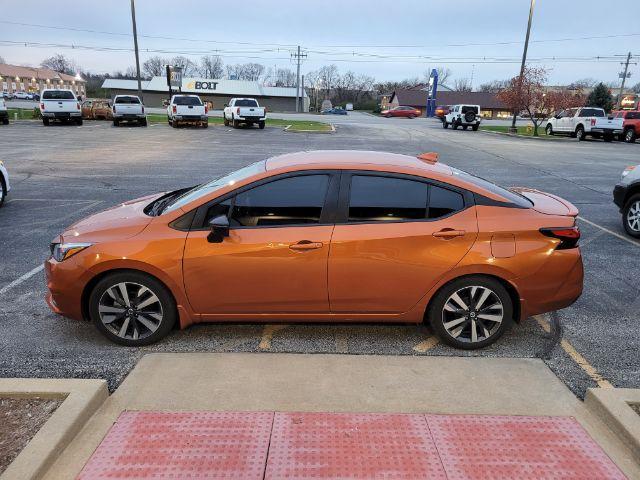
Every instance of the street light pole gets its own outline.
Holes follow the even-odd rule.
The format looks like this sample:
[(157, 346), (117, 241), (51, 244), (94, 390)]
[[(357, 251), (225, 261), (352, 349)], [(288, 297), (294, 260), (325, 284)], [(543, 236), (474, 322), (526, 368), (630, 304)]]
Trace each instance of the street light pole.
[[(526, 61), (529, 40), (533, 14), (535, 5), (535, 0), (531, 0), (530, 5), (530, 9), (529, 13), (527, 30), (526, 35), (523, 53), (521, 66), (520, 73), (518, 81), (518, 97), (520, 94)], [(514, 111), (513, 115), (512, 124), (510, 128), (510, 133), (517, 133), (516, 121), (517, 111)]]
[(131, 11), (133, 31), (134, 46), (135, 54), (136, 66), (136, 70), (138, 90), (138, 95), (142, 101), (141, 79), (140, 70), (139, 56), (137, 36), (137, 29), (135, 13), (135, 0), (131, 0)]

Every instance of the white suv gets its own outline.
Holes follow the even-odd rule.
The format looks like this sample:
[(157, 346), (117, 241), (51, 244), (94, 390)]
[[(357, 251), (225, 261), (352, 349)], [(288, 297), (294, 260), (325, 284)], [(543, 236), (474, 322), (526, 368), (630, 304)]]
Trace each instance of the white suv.
[(443, 120), (443, 128), (447, 129), (450, 124), (454, 130), (461, 126), (465, 131), (470, 125), (473, 131), (477, 131), (481, 123), (480, 112), (480, 105), (452, 105), (448, 113)]

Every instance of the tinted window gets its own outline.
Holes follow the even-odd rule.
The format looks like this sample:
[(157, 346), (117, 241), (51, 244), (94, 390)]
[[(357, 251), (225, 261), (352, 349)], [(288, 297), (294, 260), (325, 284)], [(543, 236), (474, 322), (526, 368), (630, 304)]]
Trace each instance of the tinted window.
[(118, 104), (139, 104), (140, 102), (139, 98), (134, 96), (120, 96), (115, 99), (115, 103)]
[(474, 106), (463, 106), (462, 108), (462, 112), (463, 114), (469, 112), (471, 112), (477, 114), (479, 113), (479, 111), (478, 107)]
[(229, 216), (229, 212), (231, 205), (231, 198), (210, 207), (207, 212), (206, 219), (207, 224), (211, 220), (217, 217), (222, 216)]
[(464, 207), (464, 200), (462, 194), (447, 189), (432, 185), (430, 191), (428, 217), (432, 219), (442, 217), (463, 209)]
[(258, 105), (257, 101), (250, 99), (241, 99), (236, 101), (234, 105), (234, 106), (239, 107), (258, 107)]
[(43, 100), (76, 100), (76, 98), (72, 92), (67, 90), (51, 90), (43, 92)]
[(426, 215), (428, 185), (421, 182), (395, 178), (371, 176), (361, 176), (357, 175), (352, 177), (350, 194), (349, 215), (349, 221), (353, 222), (364, 221), (379, 221), (425, 219)]
[(523, 196), (499, 186), (482, 178), (470, 174), (459, 169), (452, 168), (452, 173), (466, 181), (498, 195), (515, 204), (522, 207), (529, 208), (534, 204), (530, 200)]
[(306, 175), (278, 180), (262, 185), (241, 193), (236, 196), (230, 224), (234, 226), (262, 226), (308, 224), (319, 223), (322, 210), (327, 192), (329, 181), (329, 175)]
[(176, 105), (187, 106), (198, 106), (202, 105), (202, 103), (199, 97), (181, 96), (174, 98), (174, 104)]
[(605, 115), (604, 111), (602, 109), (590, 108), (583, 108), (580, 113), (581, 118), (582, 117), (604, 117)]
[(627, 119), (640, 119), (640, 112), (634, 111), (632, 112), (628, 112), (626, 116)]

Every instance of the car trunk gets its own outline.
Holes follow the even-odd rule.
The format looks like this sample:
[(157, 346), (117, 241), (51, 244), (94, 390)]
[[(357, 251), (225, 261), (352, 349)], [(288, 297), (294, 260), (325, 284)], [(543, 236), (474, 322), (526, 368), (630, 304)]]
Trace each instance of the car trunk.
[(537, 211), (544, 214), (553, 215), (569, 216), (576, 217), (579, 213), (577, 208), (569, 202), (559, 197), (552, 194), (533, 189), (518, 187), (509, 189), (512, 191), (520, 194), (530, 200), (533, 204), (532, 208)]

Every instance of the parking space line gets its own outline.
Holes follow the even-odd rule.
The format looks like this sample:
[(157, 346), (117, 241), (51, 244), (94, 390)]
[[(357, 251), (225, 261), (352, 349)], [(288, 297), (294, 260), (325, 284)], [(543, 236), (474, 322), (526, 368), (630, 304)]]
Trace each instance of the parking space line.
[(424, 353), (437, 345), (439, 342), (438, 338), (434, 336), (432, 336), (414, 346), (412, 349), (417, 352), (420, 353)]
[[(613, 388), (612, 384), (601, 375), (573, 346), (569, 341), (563, 338), (560, 343), (561, 347), (584, 372), (601, 388)], [(550, 325), (547, 319), (540, 315), (535, 315), (534, 317), (540, 326), (548, 333), (550, 332)]]
[(29, 278), (38, 273), (44, 269), (44, 264), (42, 264), (28, 272), (24, 274), (5, 286), (0, 289), (0, 295), (4, 294), (5, 292), (29, 279)]
[(260, 343), (258, 348), (261, 350), (271, 350), (271, 344), (274, 334), (279, 331), (287, 327), (287, 325), (265, 325), (262, 335)]
[(578, 220), (583, 221), (588, 224), (597, 228), (618, 238), (638, 247), (640, 247), (640, 243), (635, 241), (630, 238), (624, 236), (608, 229), (597, 224), (580, 216), (579, 215)]

